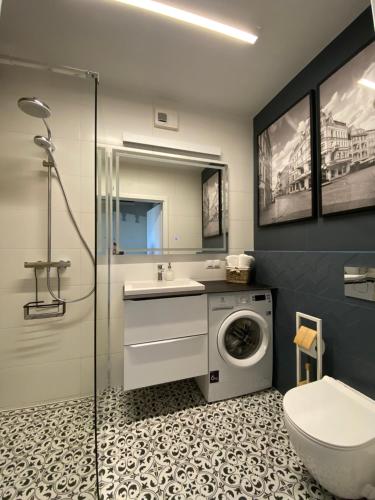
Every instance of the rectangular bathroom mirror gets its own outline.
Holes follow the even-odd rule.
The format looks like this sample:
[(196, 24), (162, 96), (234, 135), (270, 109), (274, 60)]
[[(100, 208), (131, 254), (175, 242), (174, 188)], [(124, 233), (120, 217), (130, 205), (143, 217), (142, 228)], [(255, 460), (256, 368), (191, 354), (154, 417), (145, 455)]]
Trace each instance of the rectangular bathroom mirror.
[(227, 165), (212, 160), (152, 151), (135, 150), (131, 147), (112, 150), (112, 183), (113, 187), (112, 208), (112, 253), (119, 255), (165, 255), (172, 254), (223, 253), (227, 252), (228, 230), (228, 186)]
[(370, 301), (375, 301), (375, 268), (363, 267), (344, 267), (344, 290), (345, 296)]

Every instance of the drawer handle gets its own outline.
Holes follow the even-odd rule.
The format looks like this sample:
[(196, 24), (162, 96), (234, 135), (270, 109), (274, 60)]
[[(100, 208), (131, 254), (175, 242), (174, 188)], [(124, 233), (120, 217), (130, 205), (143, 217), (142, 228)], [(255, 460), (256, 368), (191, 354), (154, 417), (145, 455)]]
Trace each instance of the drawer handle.
[(235, 307), (233, 306), (216, 306), (218, 307), (213, 307), (212, 309), (213, 311), (226, 310), (231, 310)]
[(152, 342), (147, 342), (145, 343), (133, 344), (126, 347), (135, 348), (139, 348), (143, 347), (148, 346), (160, 345), (170, 343), (174, 343), (186, 340), (186, 337), (180, 337), (182, 338), (169, 339)]

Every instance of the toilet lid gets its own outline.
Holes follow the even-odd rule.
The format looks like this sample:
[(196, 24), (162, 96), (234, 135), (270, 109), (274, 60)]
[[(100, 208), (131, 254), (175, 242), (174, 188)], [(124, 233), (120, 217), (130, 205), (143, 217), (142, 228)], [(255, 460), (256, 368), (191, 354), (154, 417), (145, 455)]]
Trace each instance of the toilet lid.
[(326, 376), (319, 381), (294, 388), (287, 392), (284, 398), (283, 405), (287, 417), (303, 432), (312, 438), (330, 446), (341, 447), (357, 447), (366, 444), (375, 439), (375, 401), (335, 379)]

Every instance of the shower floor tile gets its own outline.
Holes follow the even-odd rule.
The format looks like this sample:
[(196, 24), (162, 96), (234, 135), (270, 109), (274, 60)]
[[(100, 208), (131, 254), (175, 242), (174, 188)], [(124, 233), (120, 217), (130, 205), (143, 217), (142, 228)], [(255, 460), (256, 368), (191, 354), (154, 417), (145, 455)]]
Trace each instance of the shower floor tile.
[(222, 402), (206, 404), (193, 380), (188, 380), (124, 393), (121, 389), (112, 389), (103, 394), (99, 403), (99, 434), (98, 438), (100, 490), (101, 499), (174, 500), (246, 500), (255, 498), (281, 500), (334, 499), (310, 475), (292, 449), (282, 417), (282, 395), (274, 389)]
[(94, 409), (92, 397), (78, 400), (67, 401), (30, 408), (0, 412), (0, 500), (17, 500), (80, 499), (84, 500), (95, 499), (95, 464), (93, 414)]

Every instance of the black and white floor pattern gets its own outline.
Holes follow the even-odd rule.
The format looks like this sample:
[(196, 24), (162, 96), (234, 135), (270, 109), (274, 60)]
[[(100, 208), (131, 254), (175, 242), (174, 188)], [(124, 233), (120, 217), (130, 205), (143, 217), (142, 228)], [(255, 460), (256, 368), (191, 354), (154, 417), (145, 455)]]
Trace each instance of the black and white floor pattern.
[(274, 389), (255, 394), (207, 405), (193, 381), (183, 381), (125, 393), (113, 389), (104, 394), (100, 402), (99, 413), (99, 451), (100, 491), (101, 499), (126, 500), (202, 500), (206, 499), (225, 500), (269, 499), (280, 500), (332, 499), (333, 497), (317, 484), (304, 467), (291, 447), (282, 417), (282, 396)]
[(83, 500), (96, 500), (95, 487), (95, 456), (94, 451), (93, 399), (87, 398), (78, 400), (67, 401), (30, 408), (0, 412), (0, 500), (66, 500), (70, 499)]
[[(207, 405), (193, 381), (183, 381), (125, 393), (120, 389), (107, 391), (100, 399), (99, 414), (99, 440), (100, 494), (102, 500), (196, 500), (301, 499), (333, 499), (310, 476), (292, 449), (282, 420), (282, 397), (275, 389), (218, 403)], [(93, 412), (93, 400), (83, 399), (0, 413), (0, 500), (96, 500)]]

